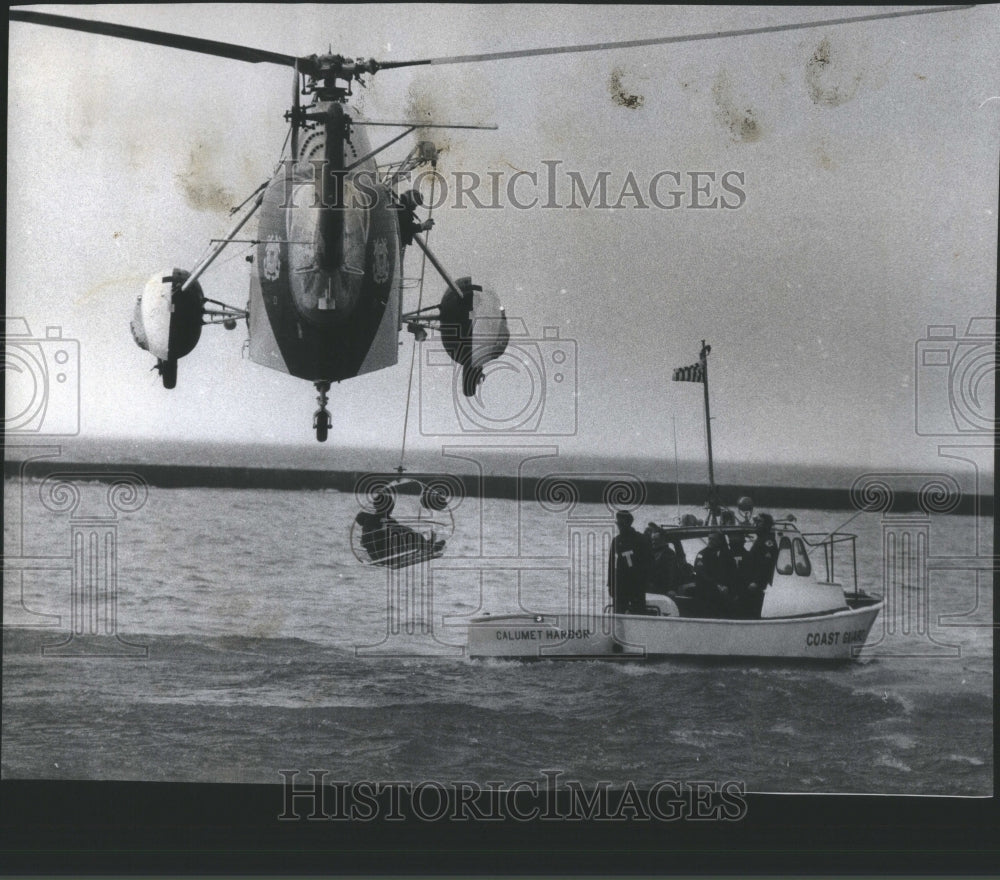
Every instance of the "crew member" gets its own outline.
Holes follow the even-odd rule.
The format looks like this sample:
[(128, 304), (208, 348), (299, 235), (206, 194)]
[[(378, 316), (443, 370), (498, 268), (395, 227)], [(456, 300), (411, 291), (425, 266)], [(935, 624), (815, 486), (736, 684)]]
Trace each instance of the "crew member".
[(733, 600), (738, 579), (737, 567), (725, 538), (721, 532), (714, 531), (709, 534), (707, 546), (697, 554), (694, 565), (696, 584), (696, 595), (704, 615), (714, 617), (729, 617), (733, 610)]
[(677, 557), (674, 548), (670, 546), (662, 529), (654, 523), (649, 523), (644, 533), (650, 542), (651, 556), (650, 586), (656, 592), (667, 593), (677, 585)]
[(434, 220), (430, 219), (421, 222), (416, 216), (416, 208), (423, 205), (423, 199), (419, 191), (411, 189), (403, 193), (399, 198), (399, 204), (400, 208), (398, 212), (401, 243), (404, 248), (413, 244), (413, 236), (417, 233), (430, 230), (434, 224)]
[(741, 568), (742, 579), (746, 587), (743, 605), (743, 616), (755, 620), (760, 617), (765, 591), (772, 582), (778, 554), (778, 550), (773, 531), (773, 519), (770, 515), (762, 513), (755, 518), (755, 540), (746, 552)]
[[(726, 536), (729, 548), (738, 567), (739, 567), (745, 552), (745, 532), (727, 531)], [(737, 524), (735, 515), (729, 508), (722, 511), (720, 518), (720, 525), (725, 526), (733, 526)]]
[(608, 588), (614, 604), (614, 613), (643, 613), (645, 609), (645, 592), (651, 568), (651, 553), (648, 539), (632, 527), (634, 517), (627, 511), (620, 511), (615, 515), (619, 533), (611, 542), (608, 567)]

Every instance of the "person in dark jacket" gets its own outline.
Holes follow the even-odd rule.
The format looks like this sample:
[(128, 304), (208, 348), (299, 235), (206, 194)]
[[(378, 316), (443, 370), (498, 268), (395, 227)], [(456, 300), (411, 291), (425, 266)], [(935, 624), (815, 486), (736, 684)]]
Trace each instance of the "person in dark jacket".
[[(726, 533), (726, 537), (729, 547), (738, 568), (745, 553), (745, 533), (741, 532), (730, 531)], [(722, 511), (720, 519), (720, 525), (725, 526), (735, 526), (737, 523), (735, 514), (730, 510), (727, 509)]]
[(696, 582), (696, 594), (702, 615), (713, 617), (730, 617), (733, 610), (732, 605), (739, 576), (736, 563), (725, 538), (721, 532), (715, 531), (709, 534), (707, 546), (696, 556), (694, 567)]
[(743, 605), (744, 617), (755, 619), (760, 617), (765, 591), (772, 582), (779, 549), (773, 533), (773, 518), (767, 514), (759, 514), (755, 519), (755, 540), (744, 556), (741, 566), (742, 581), (746, 585)]
[(676, 570), (677, 566), (676, 552), (669, 544), (661, 528), (653, 523), (649, 523), (644, 533), (650, 544), (651, 552), (650, 589), (655, 592), (665, 594), (676, 586), (677, 582)]
[(627, 511), (620, 511), (615, 515), (619, 533), (611, 542), (608, 567), (608, 588), (614, 604), (614, 613), (643, 613), (645, 609), (645, 593), (651, 570), (651, 551), (648, 539), (632, 527), (633, 515)]
[(399, 196), (399, 208), (398, 212), (401, 243), (404, 248), (413, 244), (413, 236), (417, 233), (430, 230), (434, 224), (433, 218), (422, 222), (417, 217), (415, 209), (423, 204), (423, 198), (417, 190), (408, 190)]

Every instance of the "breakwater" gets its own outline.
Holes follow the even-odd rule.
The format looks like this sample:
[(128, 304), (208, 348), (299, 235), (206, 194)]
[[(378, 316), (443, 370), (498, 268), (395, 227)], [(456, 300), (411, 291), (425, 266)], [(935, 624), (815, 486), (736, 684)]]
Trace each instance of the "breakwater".
[[(112, 479), (114, 474), (135, 473), (150, 486), (165, 488), (204, 488), (355, 491), (361, 482), (371, 478), (372, 471), (210, 466), (163, 464), (56, 462), (46, 460), (4, 461), (5, 478), (43, 479), (55, 472), (71, 479), (102, 481)], [(724, 505), (734, 506), (739, 496), (750, 495), (758, 509), (801, 508), (836, 510), (859, 509), (849, 487), (800, 487), (730, 483), (719, 485), (719, 497)], [(448, 479), (460, 481), (466, 496), (535, 501), (546, 490), (542, 484), (551, 477), (452, 473)], [(679, 498), (681, 507), (703, 507), (707, 489), (703, 483), (679, 483), (643, 480), (636, 477), (633, 482), (641, 483), (644, 503), (661, 506), (675, 504)], [(572, 486), (579, 503), (599, 503), (605, 500), (609, 481), (590, 474), (559, 473), (559, 483)], [(962, 493), (951, 513), (970, 515), (993, 516), (993, 495)], [(898, 512), (921, 511), (921, 492), (897, 490), (893, 493), (892, 510)], [(406, 478), (426, 479), (435, 475), (426, 473), (405, 473)], [(398, 475), (387, 471), (387, 479)]]

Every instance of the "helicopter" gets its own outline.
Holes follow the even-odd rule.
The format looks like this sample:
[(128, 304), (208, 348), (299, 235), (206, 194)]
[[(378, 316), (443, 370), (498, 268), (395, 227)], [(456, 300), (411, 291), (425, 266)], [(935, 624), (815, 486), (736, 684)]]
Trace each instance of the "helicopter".
[[(154, 356), (164, 388), (176, 387), (178, 361), (196, 348), (204, 325), (219, 324), (232, 331), (243, 320), (249, 330), (249, 356), (255, 363), (312, 382), (319, 396), (312, 423), (318, 441), (324, 442), (333, 423), (327, 405), (330, 385), (397, 364), (399, 333), (405, 329), (421, 341), (435, 329), (448, 355), (462, 371), (462, 392), (473, 397), (484, 379), (486, 365), (504, 354), (509, 338), (506, 314), (496, 293), (468, 277), (453, 278), (419, 233), (407, 234), (411, 211), (397, 190), (407, 172), (436, 160), (434, 142), (420, 141), (404, 162), (385, 172), (375, 159), (390, 146), (414, 132), (439, 128), (492, 128), (411, 120), (396, 121), (368, 120), (350, 103), (354, 88), (382, 71), (408, 67), (501, 61), (550, 55), (663, 45), (923, 14), (969, 7), (928, 7), (920, 9), (739, 30), (401, 61), (378, 61), (331, 53), (299, 56), (166, 32), (24, 10), (11, 10), (10, 21), (68, 29), (205, 54), (245, 63), (279, 65), (292, 70), (292, 105), (285, 115), (289, 128), (290, 153), (273, 175), (244, 201), (238, 221), (192, 269), (168, 268), (154, 274), (135, 302), (131, 326), (136, 343)], [(248, 304), (241, 309), (206, 296), (200, 281), (204, 273), (254, 216), (257, 221)], [(421, 250), (446, 284), (438, 306), (404, 311), (402, 265), (408, 240)], [(368, 131), (387, 125), (404, 129), (399, 135), (374, 145)]]

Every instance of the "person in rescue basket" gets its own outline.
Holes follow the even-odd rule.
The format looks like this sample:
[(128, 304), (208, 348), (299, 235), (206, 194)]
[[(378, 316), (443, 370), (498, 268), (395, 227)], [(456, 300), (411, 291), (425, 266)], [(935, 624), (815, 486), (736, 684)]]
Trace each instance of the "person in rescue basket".
[(362, 510), (356, 517), (356, 522), (362, 527), (361, 544), (374, 563), (381, 561), (391, 554), (410, 551), (437, 552), (443, 550), (445, 540), (434, 540), (433, 534), (429, 540), (418, 532), (400, 523), (392, 517), (395, 503), (391, 494), (387, 492), (380, 492), (372, 499), (374, 514)]
[(611, 542), (608, 567), (608, 588), (613, 601), (615, 613), (643, 613), (645, 609), (645, 592), (651, 569), (651, 552), (648, 539), (632, 527), (633, 517), (628, 511), (620, 511), (615, 515), (619, 533)]

